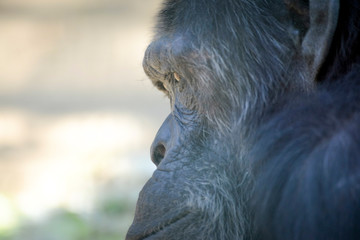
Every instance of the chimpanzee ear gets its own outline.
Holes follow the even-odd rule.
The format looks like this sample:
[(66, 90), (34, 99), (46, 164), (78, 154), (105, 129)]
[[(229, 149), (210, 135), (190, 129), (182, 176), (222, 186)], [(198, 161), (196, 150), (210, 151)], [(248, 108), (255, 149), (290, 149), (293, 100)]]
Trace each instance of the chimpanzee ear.
[(338, 20), (339, 9), (340, 5), (339, 0), (309, 0), (309, 17), (310, 22), (309, 27), (306, 32), (302, 42), (302, 54), (309, 66), (310, 70), (311, 77), (315, 78), (318, 71), (328, 54), (329, 49), (337, 26)]

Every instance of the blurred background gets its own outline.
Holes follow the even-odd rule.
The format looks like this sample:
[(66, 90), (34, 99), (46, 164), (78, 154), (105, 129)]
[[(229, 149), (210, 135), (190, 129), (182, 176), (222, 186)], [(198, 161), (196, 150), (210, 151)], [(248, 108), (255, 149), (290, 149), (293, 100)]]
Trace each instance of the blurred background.
[(149, 149), (153, 138), (170, 109), (167, 99), (152, 86), (144, 74), (141, 65), (143, 54), (151, 38), (156, 12), (160, 7), (160, 0), (0, 0), (0, 240), (123, 240), (127, 229), (131, 223), (138, 193), (155, 168), (149, 158)]

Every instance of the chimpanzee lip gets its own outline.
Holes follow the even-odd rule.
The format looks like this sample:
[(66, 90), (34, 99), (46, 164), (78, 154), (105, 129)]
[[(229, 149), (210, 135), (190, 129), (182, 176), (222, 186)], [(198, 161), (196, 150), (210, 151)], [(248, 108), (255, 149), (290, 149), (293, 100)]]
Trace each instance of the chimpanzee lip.
[(164, 230), (170, 226), (175, 224), (181, 220), (185, 218), (189, 215), (189, 212), (185, 212), (163, 223), (151, 228), (147, 230), (143, 233), (137, 235), (136, 233), (135, 236), (131, 237), (131, 239), (136, 240), (144, 240)]

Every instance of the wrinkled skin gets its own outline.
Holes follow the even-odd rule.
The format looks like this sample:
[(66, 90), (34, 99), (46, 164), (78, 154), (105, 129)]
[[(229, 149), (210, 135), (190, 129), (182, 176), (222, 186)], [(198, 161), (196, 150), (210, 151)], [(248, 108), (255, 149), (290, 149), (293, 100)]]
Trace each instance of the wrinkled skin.
[[(313, 218), (318, 220), (323, 213), (319, 208), (316, 189), (304, 187), (294, 192), (281, 188), (279, 183), (289, 183), (290, 189), (296, 189), (300, 182), (317, 182), (321, 189), (326, 185), (325, 197), (340, 180), (335, 178), (325, 184), (321, 175), (304, 174), (297, 182), (290, 177), (302, 168), (309, 172), (317, 171), (317, 164), (311, 170), (303, 167), (306, 162), (302, 157), (313, 151), (312, 147), (321, 145), (325, 141), (332, 125), (318, 123), (317, 111), (323, 108), (325, 119), (336, 119), (336, 125), (340, 125), (342, 111), (357, 113), (358, 107), (349, 104), (358, 102), (355, 93), (348, 100), (344, 95), (357, 90), (357, 85), (346, 88), (340, 83), (356, 79), (355, 68), (346, 68), (358, 60), (356, 45), (358, 39), (357, 31), (349, 42), (348, 32), (358, 30), (359, 14), (354, 6), (334, 0), (326, 1), (298, 1), (294, 0), (276, 1), (224, 0), (167, 0), (159, 14), (156, 36), (146, 51), (143, 64), (146, 73), (157, 88), (168, 96), (172, 111), (159, 130), (151, 147), (151, 158), (157, 168), (139, 195), (134, 221), (127, 234), (127, 240), (144, 239), (309, 239), (315, 235), (321, 239), (336, 239), (344, 233), (350, 239), (357, 239), (353, 217), (351, 223), (343, 222), (330, 235), (329, 226), (322, 221), (313, 221), (306, 209), (320, 215)], [(304, 130), (324, 132), (319, 138), (298, 138), (303, 132), (292, 131), (294, 122), (299, 126), (310, 126)], [(312, 203), (303, 205), (298, 199), (305, 196), (314, 196)], [(284, 212), (289, 201), (294, 203), (291, 216)], [(321, 146), (319, 156), (326, 159), (328, 148)], [(298, 168), (288, 168), (287, 161), (298, 161)], [(333, 218), (348, 212), (335, 209)], [(331, 196), (328, 201), (320, 200), (327, 206), (334, 206)], [(349, 27), (339, 31), (338, 22), (344, 23)], [(325, 106), (332, 106), (340, 111), (327, 111)], [(294, 121), (287, 121), (288, 116), (295, 116)], [(350, 233), (346, 232), (344, 225), (350, 226)], [(302, 234), (312, 228), (311, 235)], [(300, 139), (310, 139), (307, 145)], [(355, 147), (339, 151), (354, 151)], [(359, 191), (355, 189), (354, 196), (360, 196)], [(348, 129), (338, 128), (342, 132), (347, 133)], [(330, 173), (340, 168), (329, 168)], [(351, 132), (358, 132), (360, 128), (356, 127)], [(288, 229), (283, 236), (281, 229)], [(287, 152), (277, 151), (285, 148)], [(333, 99), (331, 105), (327, 99)], [(287, 133), (281, 129), (290, 129)], [(335, 136), (334, 141), (341, 141)], [(287, 153), (298, 153), (293, 156)], [(351, 202), (350, 206), (357, 206)]]

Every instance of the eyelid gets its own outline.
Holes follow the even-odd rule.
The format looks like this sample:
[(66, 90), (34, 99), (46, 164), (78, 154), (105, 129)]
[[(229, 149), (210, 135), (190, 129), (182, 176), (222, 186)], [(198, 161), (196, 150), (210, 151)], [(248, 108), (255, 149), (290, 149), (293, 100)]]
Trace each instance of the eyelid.
[(164, 85), (163, 82), (159, 81), (157, 81), (153, 84), (161, 91), (167, 91), (167, 90)]
[(163, 75), (163, 79), (161, 80), (155, 81), (154, 85), (161, 91), (165, 92), (168, 96), (171, 91), (171, 86), (172, 84), (180, 82), (181, 77), (180, 76), (177, 72), (168, 72), (168, 73)]
[(168, 84), (164, 83), (163, 86), (165, 90), (165, 91), (170, 92), (171, 92), (171, 90), (168, 86), (167, 88)]

